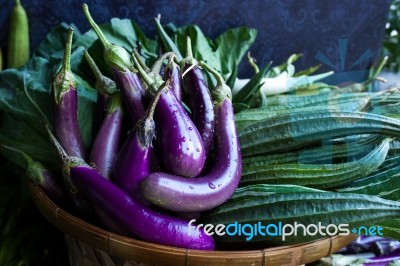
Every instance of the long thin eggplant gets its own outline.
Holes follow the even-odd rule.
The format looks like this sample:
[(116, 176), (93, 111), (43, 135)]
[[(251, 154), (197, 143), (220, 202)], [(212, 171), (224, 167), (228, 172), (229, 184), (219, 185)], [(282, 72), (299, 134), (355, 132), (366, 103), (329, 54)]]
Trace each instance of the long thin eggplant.
[(47, 123), (44, 121), (44, 127), (48, 134), (51, 143), (57, 154), (62, 165), (62, 176), (64, 183), (66, 193), (72, 206), (72, 211), (76, 213), (82, 217), (89, 218), (93, 211), (93, 207), (80, 192), (79, 192), (71, 181), (70, 176), (70, 168), (77, 166), (81, 166), (90, 167), (81, 157), (75, 156), (69, 156), (65, 150), (57, 139), (51, 131)]
[(214, 242), (212, 237), (205, 234), (204, 231), (189, 226), (187, 221), (158, 213), (142, 205), (128, 194), (110, 181), (102, 177), (95, 171), (86, 167), (78, 167), (70, 168), (71, 178), (76, 187), (95, 204), (103, 209), (109, 215), (113, 217), (131, 232), (135, 235), (144, 240), (154, 243), (168, 245), (177, 247), (206, 250), (210, 250), (214, 249)]
[(18, 165), (19, 166), (26, 170), (28, 177), (35, 183), (41, 186), (45, 192), (53, 201), (64, 207), (67, 202), (67, 197), (60, 181), (55, 174), (38, 161), (33, 160), (29, 155), (22, 151), (13, 147), (1, 144), (2, 152), (7, 158), (14, 158)]
[(208, 70), (215, 75), (218, 81), (218, 85), (212, 92), (215, 109), (216, 127), (214, 142), (215, 140), (215, 149), (217, 153), (214, 165), (210, 172), (200, 177), (189, 179), (169, 174), (158, 172), (152, 173), (144, 179), (141, 185), (143, 195), (149, 201), (168, 210), (183, 212), (192, 212), (209, 210), (221, 204), (229, 199), (239, 184), (242, 168), (240, 146), (235, 126), (233, 109), (231, 99), (231, 93), (229, 87), (227, 87), (222, 78), (217, 72), (206, 65), (201, 64)]
[(183, 59), (181, 63), (183, 71), (183, 76), (189, 101), (189, 105), (192, 111), (192, 119), (202, 138), (207, 157), (212, 145), (215, 125), (215, 118), (213, 104), (210, 92), (202, 69), (198, 66), (198, 62), (193, 57), (190, 37), (187, 37), (187, 56)]
[(154, 155), (153, 151), (152, 142), (155, 136), (155, 124), (153, 118), (154, 111), (159, 98), (164, 89), (161, 89), (152, 100), (146, 112), (146, 115), (138, 122), (130, 133), (123, 146), (119, 152), (115, 163), (114, 172), (115, 183), (126, 192), (145, 205), (150, 204), (141, 196), (140, 183), (145, 177), (151, 173), (152, 160)]
[[(93, 206), (82, 193), (81, 191), (77, 190), (75, 185), (71, 179), (71, 169), (75, 167), (86, 168), (95, 171), (97, 171), (87, 164), (82, 158), (74, 156), (68, 156), (57, 140), (51, 132), (46, 123), (45, 127), (49, 135), (50, 140), (58, 155), (62, 163), (62, 167), (63, 169), (62, 173), (67, 192), (67, 194), (72, 201), (73, 209), (80, 216), (89, 219), (93, 219), (93, 211), (97, 217), (105, 228), (115, 233), (122, 234), (120, 235), (130, 236), (131, 234), (126, 228), (96, 205)], [(102, 177), (99, 173), (102, 178), (109, 180), (105, 177)]]
[[(157, 138), (156, 141), (159, 158), (164, 167), (175, 174), (188, 177), (193, 177), (199, 175), (204, 166), (206, 158), (204, 148), (201, 137), (198, 131), (190, 118), (181, 103), (172, 92), (171, 84), (168, 82), (166, 90), (161, 95), (155, 110), (154, 118), (156, 125)], [(148, 92), (152, 95), (156, 94), (162, 84), (162, 79), (154, 79), (147, 74), (140, 65), (137, 58), (133, 57), (136, 66), (141, 76), (148, 85)]]
[(86, 157), (86, 153), (78, 121), (78, 100), (76, 87), (76, 83), (74, 75), (71, 71), (71, 66), (70, 62), (71, 56), (71, 48), (73, 35), (74, 31), (73, 28), (68, 28), (68, 39), (65, 48), (63, 61), (61, 69), (55, 77), (52, 90), (53, 96), (54, 120), (53, 125), (54, 133), (56, 137), (69, 156), (76, 156), (85, 159)]
[(97, 172), (106, 178), (111, 179), (113, 173), (115, 161), (119, 150), (119, 144), (123, 123), (123, 106), (121, 94), (119, 92), (115, 92), (110, 98), (106, 111), (106, 115), (99, 130), (93, 143), (89, 162), (94, 164)]
[[(89, 159), (89, 162), (94, 165), (97, 172), (104, 177), (108, 179), (112, 179), (113, 169), (119, 146), (119, 142), (123, 124), (123, 110), (121, 94), (117, 89), (116, 83), (111, 79), (103, 75), (88, 52), (85, 50), (85, 57), (96, 79), (95, 87), (97, 91), (97, 113), (94, 127), (95, 127), (97, 134), (93, 143)], [(111, 217), (98, 207), (94, 205), (94, 211), (99, 220), (106, 229), (115, 233), (128, 236), (130, 233)]]
[(103, 45), (104, 49), (104, 59), (111, 71), (117, 84), (120, 89), (127, 107), (128, 112), (132, 120), (133, 124), (136, 124), (139, 119), (145, 114), (145, 90), (143, 87), (138, 75), (134, 71), (130, 58), (130, 54), (122, 47), (110, 43), (105, 36), (99, 27), (92, 18), (87, 5), (83, 3), (83, 10), (87, 19)]

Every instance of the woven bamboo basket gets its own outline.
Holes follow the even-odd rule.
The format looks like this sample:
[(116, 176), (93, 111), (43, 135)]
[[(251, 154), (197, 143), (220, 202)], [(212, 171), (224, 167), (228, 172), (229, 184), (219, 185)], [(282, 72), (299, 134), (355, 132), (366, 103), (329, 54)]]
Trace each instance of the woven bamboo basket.
[[(337, 236), (297, 245), (275, 247), (258, 250), (230, 251), (206, 251), (178, 248), (150, 243), (112, 233), (88, 223), (72, 215), (58, 206), (48, 197), (40, 186), (32, 183), (30, 188), (33, 200), (44, 217), (51, 223), (66, 234), (69, 240), (74, 239), (77, 243), (90, 246), (94, 251), (103, 254), (107, 254), (111, 257), (124, 262), (119, 265), (172, 265), (176, 266), (183, 265), (260, 265), (270, 266), (300, 265), (312, 262), (329, 255), (337, 251), (343, 247), (351, 243), (357, 236), (352, 234), (345, 236)], [(98, 264), (87, 264), (90, 265), (100, 265)], [(107, 266), (111, 263), (105, 263)]]

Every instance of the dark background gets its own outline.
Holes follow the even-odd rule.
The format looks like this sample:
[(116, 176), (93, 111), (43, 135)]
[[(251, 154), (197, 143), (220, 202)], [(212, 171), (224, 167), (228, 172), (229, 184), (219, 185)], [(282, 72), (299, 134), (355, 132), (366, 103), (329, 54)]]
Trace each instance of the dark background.
[[(88, 5), (95, 20), (100, 23), (108, 22), (112, 17), (127, 18), (134, 19), (149, 37), (153, 37), (155, 28), (152, 20), (158, 13), (162, 13), (162, 23), (172, 22), (177, 26), (182, 26), (186, 24), (198, 24), (208, 36), (214, 37), (231, 27), (244, 25), (258, 29), (258, 36), (255, 44), (251, 50), (252, 55), (257, 59), (260, 66), (265, 64), (271, 60), (276, 64), (280, 64), (293, 53), (301, 53), (305, 55), (295, 64), (298, 70), (321, 63), (323, 67), (321, 71), (335, 70), (339, 75), (345, 73), (350, 75), (363, 73), (379, 55), (382, 44), (390, 0), (253, 0), (249, 1), (237, 0), (177, 0), (173, 1), (159, 0), (148, 1), (144, 0), (86, 0)], [(75, 23), (82, 32), (88, 31), (89, 26), (81, 10), (82, 4), (86, 1), (69, 0), (50, 1), (46, 0), (21, 0), (28, 13), (31, 31), (31, 46), (34, 50), (50, 29), (61, 22)], [(5, 50), (8, 27), (9, 15), (14, 0), (0, 0), (0, 46)], [(242, 64), (240, 72), (243, 76), (251, 73), (247, 64)], [(342, 48), (338, 45), (342, 39)], [(320, 56), (325, 55), (325, 60)]]

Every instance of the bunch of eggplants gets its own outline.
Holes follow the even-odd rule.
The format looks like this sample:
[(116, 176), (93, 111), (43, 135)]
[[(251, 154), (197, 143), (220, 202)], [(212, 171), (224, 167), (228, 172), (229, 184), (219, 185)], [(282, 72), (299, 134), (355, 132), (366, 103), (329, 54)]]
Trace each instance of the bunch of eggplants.
[[(112, 79), (103, 76), (89, 52), (85, 52), (85, 57), (96, 78), (95, 87), (98, 93), (97, 112), (94, 123), (97, 133), (89, 151), (85, 150), (78, 123), (77, 86), (70, 65), (71, 48), (73, 29), (69, 29), (62, 66), (52, 84), (53, 117), (52, 126), (43, 123), (62, 163), (65, 190), (73, 211), (83, 217), (95, 214), (104, 227), (113, 232), (136, 237), (150, 242), (186, 248), (214, 250), (214, 242), (212, 237), (190, 226), (185, 217), (189, 214), (198, 214), (218, 206), (228, 200), (238, 186), (241, 174), (241, 152), (234, 122), (231, 91), (218, 71), (193, 57), (190, 38), (187, 39), (186, 57), (179, 60), (175, 52), (162, 53), (153, 65), (149, 67), (138, 49), (129, 52), (123, 48), (110, 43), (90, 15), (87, 5), (83, 5), (84, 13), (104, 48), (103, 57), (112, 74)], [(208, 85), (206, 74), (213, 77), (214, 85)], [(123, 134), (127, 124), (129, 128), (128, 134)]]

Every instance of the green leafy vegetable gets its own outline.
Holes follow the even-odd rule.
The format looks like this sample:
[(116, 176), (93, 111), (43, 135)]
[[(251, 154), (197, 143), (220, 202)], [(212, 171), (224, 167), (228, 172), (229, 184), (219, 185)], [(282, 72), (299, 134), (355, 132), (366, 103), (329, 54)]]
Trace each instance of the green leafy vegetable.
[(233, 79), (232, 74), (236, 72), (235, 69), (239, 64), (244, 56), (256, 39), (257, 33), (256, 29), (251, 29), (244, 27), (233, 28), (228, 30), (213, 40), (205, 36), (205, 35), (197, 25), (191, 25), (176, 30), (171, 38), (177, 42), (177, 46), (183, 55), (182, 51), (186, 51), (186, 36), (190, 37), (192, 42), (193, 54), (196, 59), (200, 61), (205, 61), (209, 65), (217, 70), (222, 75), (225, 80), (229, 78)]

